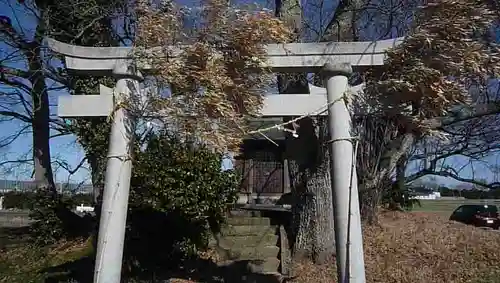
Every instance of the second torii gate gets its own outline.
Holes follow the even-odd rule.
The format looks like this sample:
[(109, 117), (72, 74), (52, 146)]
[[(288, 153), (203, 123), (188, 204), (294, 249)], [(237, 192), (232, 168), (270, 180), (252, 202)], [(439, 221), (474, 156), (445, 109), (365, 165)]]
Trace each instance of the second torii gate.
[[(372, 42), (348, 42), (273, 44), (266, 46), (268, 63), (275, 72), (314, 72), (321, 71), (325, 79), (326, 90), (314, 91), (310, 94), (280, 94), (266, 97), (262, 111), (262, 116), (298, 116), (307, 114), (317, 106), (328, 107), (331, 142), (330, 147), (336, 240), (336, 253), (339, 282), (365, 283), (362, 234), (359, 210), (357, 182), (350, 132), (350, 115), (342, 98), (348, 86), (348, 80), (353, 68), (384, 65), (385, 51), (401, 43), (402, 38)], [(99, 283), (120, 283), (121, 268), (132, 163), (129, 157), (131, 153), (131, 131), (134, 123), (126, 109), (118, 107), (120, 102), (129, 97), (140, 95), (139, 82), (142, 78), (140, 71), (152, 68), (147, 65), (135, 65), (132, 47), (86, 47), (70, 45), (48, 38), (49, 48), (58, 53), (65, 55), (66, 68), (91, 76), (112, 75), (118, 79), (114, 95), (84, 96), (65, 97), (60, 99), (59, 112), (66, 117), (74, 116), (107, 115), (116, 107), (111, 132), (100, 225), (94, 282)]]

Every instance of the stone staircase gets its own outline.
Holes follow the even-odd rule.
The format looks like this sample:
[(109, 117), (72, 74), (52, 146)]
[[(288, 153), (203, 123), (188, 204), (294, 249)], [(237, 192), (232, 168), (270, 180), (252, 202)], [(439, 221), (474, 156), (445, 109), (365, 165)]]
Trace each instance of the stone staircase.
[(280, 268), (280, 253), (279, 230), (277, 226), (272, 224), (270, 218), (261, 216), (254, 213), (242, 211), (233, 211), (228, 219), (227, 224), (221, 229), (221, 233), (211, 241), (211, 246), (215, 248), (224, 260), (221, 264), (223, 266), (238, 266), (238, 272), (243, 272), (255, 274), (277, 275)]

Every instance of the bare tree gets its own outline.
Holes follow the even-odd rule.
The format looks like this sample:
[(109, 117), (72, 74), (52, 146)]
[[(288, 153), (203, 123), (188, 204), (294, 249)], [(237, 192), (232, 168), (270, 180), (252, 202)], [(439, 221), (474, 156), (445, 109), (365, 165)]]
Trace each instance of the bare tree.
[[(426, 175), (436, 175), (451, 178), (462, 182), (466, 182), (489, 188), (496, 188), (500, 186), (499, 180), (480, 180), (473, 175), (477, 167), (487, 168), (491, 167), (486, 160), (490, 157), (496, 155), (500, 150), (499, 140), (500, 114), (498, 106), (500, 96), (498, 94), (499, 89), (497, 79), (489, 79), (482, 88), (475, 87), (470, 91), (472, 98), (471, 104), (458, 107), (448, 115), (445, 124), (440, 130), (446, 135), (445, 139), (426, 138), (415, 144), (415, 153), (411, 155), (410, 159), (417, 168), (406, 178), (406, 182), (411, 182)], [(472, 177), (464, 177), (463, 170), (472, 171)], [(457, 159), (465, 160), (465, 164), (457, 163)]]
[[(332, 192), (328, 153), (324, 143), (329, 139), (322, 118), (309, 118), (298, 123), (299, 133), (298, 139), (287, 136), (286, 148), (294, 202), (292, 208), (295, 244), (293, 248), (296, 257), (309, 257), (320, 263), (334, 253), (335, 246), (333, 222)], [(408, 20), (413, 15), (411, 10), (418, 3), (410, 1), (381, 1), (374, 3), (370, 1), (356, 0), (339, 1), (337, 7), (332, 7), (323, 1), (309, 1), (306, 7), (301, 7), (299, 2), (290, 0), (275, 1), (276, 15), (282, 18), (295, 33), (294, 41), (348, 41), (375, 40), (402, 34), (408, 30)], [(361, 138), (358, 162), (359, 181), (363, 183), (371, 176), (378, 173), (377, 169), (380, 156), (393, 136), (397, 133), (397, 127), (378, 116), (369, 116), (358, 113), (354, 120), (356, 131)], [(307, 74), (278, 74), (278, 88), (281, 93), (305, 93), (309, 92)], [(322, 85), (320, 74), (315, 74), (312, 80), (317, 85)], [(351, 83), (359, 83), (361, 76), (357, 73)], [(370, 207), (378, 204), (379, 196), (372, 197), (375, 204)], [(370, 189), (369, 193), (376, 192)]]
[[(45, 49), (43, 38), (49, 35), (65, 42), (92, 45), (110, 44), (109, 41), (127, 42), (130, 28), (130, 21), (123, 17), (123, 12), (129, 7), (121, 1), (82, 2), (78, 0), (58, 1), (25, 1), (18, 3), (12, 0), (4, 0), (3, 7), (10, 7), (13, 17), (4, 16), (0, 24), (0, 34), (5, 50), (0, 59), (2, 74), (0, 78), (0, 114), (4, 120), (16, 121), (24, 126), (18, 131), (4, 136), (0, 145), (14, 143), (19, 136), (33, 135), (34, 178), (39, 187), (55, 192), (55, 188), (51, 163), (67, 171), (71, 175), (81, 168), (88, 159), (92, 168), (96, 167), (95, 154), (88, 155), (73, 168), (61, 160), (52, 160), (49, 139), (73, 133), (86, 126), (79, 127), (78, 123), (83, 124), (90, 123), (83, 120), (73, 122), (63, 121), (56, 116), (55, 106), (58, 92), (70, 91), (79, 94), (94, 93), (100, 81), (78, 78), (59, 67), (61, 61)], [(93, 127), (77, 132), (89, 134), (100, 128), (100, 122), (93, 122)], [(102, 172), (102, 167), (92, 172)], [(117, 22), (120, 27), (115, 29)]]
[[(3, 107), (2, 115), (17, 119), (30, 125), (33, 138), (34, 179), (38, 187), (52, 192), (56, 190), (53, 177), (50, 154), (50, 124), (51, 120), (50, 109), (49, 92), (58, 89), (58, 86), (47, 81), (47, 79), (57, 82), (59, 78), (58, 73), (48, 71), (45, 63), (48, 58), (44, 58), (43, 47), (43, 38), (46, 33), (46, 28), (44, 20), (45, 14), (43, 10), (32, 14), (36, 24), (33, 34), (20, 24), (22, 20), (15, 16), (13, 20), (9, 18), (0, 22), (0, 32), (2, 43), (11, 50), (1, 61), (2, 74), (0, 80), (3, 85), (9, 87), (2, 94), (7, 102)], [(33, 5), (25, 4), (27, 11), (33, 11), (37, 8)], [(8, 2), (3, 6), (13, 8), (14, 3)]]
[[(366, 82), (368, 96), (357, 104), (376, 104), (390, 106), (380, 108), (376, 111), (367, 112), (365, 107), (358, 111), (353, 107), (355, 112), (353, 121), (356, 134), (361, 137), (359, 154), (357, 158), (360, 187), (360, 198), (363, 218), (371, 223), (376, 222), (377, 209), (382, 194), (393, 182), (396, 166), (402, 168), (412, 154), (411, 148), (427, 139), (428, 134), (441, 135), (452, 128), (460, 135), (472, 136), (464, 129), (470, 129), (474, 125), (484, 125), (480, 138), (477, 131), (473, 135), (476, 141), (467, 143), (467, 148), (476, 147), (474, 155), (488, 154), (495, 151), (494, 125), (498, 125), (493, 118), (498, 112), (497, 104), (489, 94), (485, 102), (465, 102), (462, 97), (471, 97), (466, 91), (460, 90), (474, 82), (476, 86), (485, 86), (484, 75), (493, 71), (490, 67), (476, 68), (458, 71), (452, 68), (441, 67), (430, 61), (429, 55), (416, 48), (418, 40), (426, 40), (439, 47), (442, 42), (438, 40), (439, 29), (447, 30), (437, 18), (447, 13), (452, 5), (446, 1), (442, 3), (431, 3), (422, 9), (416, 8), (421, 4), (427, 4), (419, 1), (380, 1), (374, 2), (352, 1), (340, 1), (326, 27), (322, 28), (322, 18), (319, 25), (309, 21), (303, 25), (322, 40), (374, 40), (383, 38), (407, 35), (407, 40), (392, 53), (384, 69), (359, 76), (354, 76), (352, 83)], [(457, 81), (451, 82), (444, 78), (446, 92), (438, 89), (439, 100), (425, 89), (419, 90), (409, 89), (404, 84), (419, 84), (402, 71), (409, 70), (409, 57), (429, 68), (436, 74), (452, 74), (458, 77)], [(459, 21), (470, 16), (471, 21), (482, 33), (482, 38), (486, 39), (493, 17), (490, 10), (482, 23), (462, 3), (453, 7), (453, 11), (463, 13), (458, 16), (450, 16), (456, 26), (464, 23)], [(495, 62), (494, 47), (474, 34), (464, 32), (456, 35), (462, 41), (472, 41), (471, 46), (483, 42), (471, 60), (477, 62), (487, 57)], [(410, 177), (408, 179), (429, 174), (460, 177), (449, 170), (446, 172), (428, 169)], [(438, 53), (432, 46), (428, 48), (445, 63), (449, 48)], [(472, 47), (459, 45), (454, 38), (448, 40), (457, 47), (455, 52)], [(475, 3), (477, 9), (484, 11), (484, 3)], [(396, 73), (401, 77), (399, 82), (393, 77), (390, 73)], [(447, 58), (452, 62), (460, 61), (453, 54), (453, 58)], [(400, 177), (404, 177), (404, 170), (398, 170)], [(429, 75), (425, 79), (432, 81), (436, 78)], [(404, 63), (398, 62), (404, 57), (391, 56), (406, 56)], [(394, 90), (388, 87), (400, 83)], [(462, 138), (461, 146), (465, 145)], [(446, 144), (439, 140), (440, 145)], [(433, 99), (424, 95), (431, 95)], [(421, 74), (426, 73), (420, 69)], [(491, 130), (489, 134), (484, 131)]]
[[(400, 159), (408, 153), (414, 143), (430, 136), (443, 138), (445, 128), (463, 121), (498, 113), (498, 105), (494, 103), (479, 107), (470, 103), (470, 95), (467, 90), (471, 81), (484, 83), (485, 74), (496, 74), (496, 48), (488, 42), (489, 29), (495, 21), (495, 16), (488, 3), (476, 2), (472, 3), (441, 1), (423, 7), (416, 18), (413, 30), (406, 37), (403, 43), (388, 54), (388, 59), (383, 69), (370, 75), (367, 81), (366, 94), (377, 102), (375, 106), (386, 119), (396, 119), (401, 129), (396, 137), (389, 142), (387, 149), (381, 156), (378, 172), (375, 177), (362, 184), (366, 190), (370, 191), (384, 183), (393, 173)], [(454, 118), (453, 114), (457, 107), (468, 107), (469, 111), (460, 113), (464, 116)], [(443, 18), (449, 19), (444, 23)]]

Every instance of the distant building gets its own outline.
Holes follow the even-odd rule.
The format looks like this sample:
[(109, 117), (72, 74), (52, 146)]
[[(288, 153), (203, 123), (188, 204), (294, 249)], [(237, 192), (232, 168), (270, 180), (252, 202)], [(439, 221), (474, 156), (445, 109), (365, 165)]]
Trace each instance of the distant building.
[(412, 199), (427, 200), (434, 200), (442, 198), (440, 192), (431, 192), (429, 193), (415, 193), (415, 194), (412, 198)]
[(429, 200), (440, 199), (442, 194), (438, 191), (424, 186), (420, 186), (418, 187), (414, 187), (410, 188), (411, 194), (414, 195), (410, 198), (414, 199), (425, 200)]

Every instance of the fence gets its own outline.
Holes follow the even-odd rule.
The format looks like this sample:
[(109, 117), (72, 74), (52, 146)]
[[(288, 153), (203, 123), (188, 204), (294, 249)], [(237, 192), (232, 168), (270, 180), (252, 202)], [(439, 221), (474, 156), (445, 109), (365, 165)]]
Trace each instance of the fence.
[[(27, 192), (35, 190), (36, 184), (32, 181), (3, 180), (0, 180), (0, 193), (17, 192)], [(59, 192), (64, 193), (91, 193), (93, 190), (92, 185), (88, 184), (64, 183), (57, 183), (56, 186)]]

